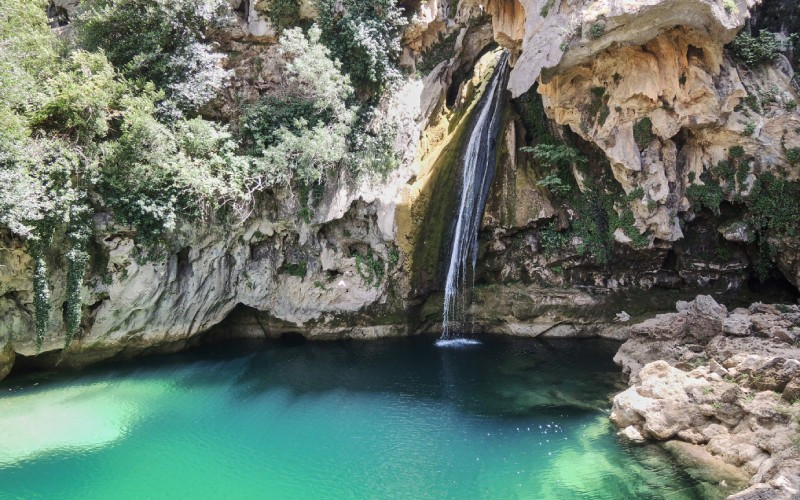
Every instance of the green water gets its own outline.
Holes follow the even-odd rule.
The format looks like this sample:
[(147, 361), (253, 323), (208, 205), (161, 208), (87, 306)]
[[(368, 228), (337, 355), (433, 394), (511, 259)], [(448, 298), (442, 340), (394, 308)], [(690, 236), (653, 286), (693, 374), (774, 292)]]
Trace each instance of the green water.
[(147, 359), (121, 367), (98, 368), (71, 375), (12, 377), (0, 385), (0, 492), (1, 498), (416, 498), (596, 498), (704, 498), (711, 490), (684, 475), (654, 446), (630, 446), (617, 437), (608, 420), (611, 395), (619, 389), (619, 370), (611, 361), (618, 344), (601, 341), (547, 341), (488, 338), (479, 346), (438, 349), (428, 337), (411, 339), (358, 342), (214, 346), (190, 353)]

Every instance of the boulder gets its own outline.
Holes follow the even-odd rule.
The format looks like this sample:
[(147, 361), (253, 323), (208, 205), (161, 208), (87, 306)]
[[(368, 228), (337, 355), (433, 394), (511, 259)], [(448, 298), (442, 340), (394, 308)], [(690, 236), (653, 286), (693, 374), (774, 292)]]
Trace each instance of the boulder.
[(753, 233), (746, 223), (740, 221), (736, 221), (725, 226), (718, 229), (725, 240), (733, 242), (746, 243), (751, 241), (753, 237)]
[(759, 390), (768, 390), (781, 393), (790, 381), (800, 375), (800, 361), (796, 359), (787, 359), (779, 357), (775, 357), (768, 360), (750, 373), (752, 386)]
[(735, 336), (748, 336), (752, 334), (752, 322), (749, 315), (739, 314), (732, 314), (724, 319), (722, 324), (723, 334)]
[(637, 428), (632, 425), (629, 425), (622, 430), (620, 433), (630, 440), (636, 442), (641, 442), (645, 441), (645, 439)]
[(782, 393), (782, 398), (787, 401), (792, 402), (796, 401), (800, 396), (800, 377), (796, 377), (789, 381), (786, 385)]

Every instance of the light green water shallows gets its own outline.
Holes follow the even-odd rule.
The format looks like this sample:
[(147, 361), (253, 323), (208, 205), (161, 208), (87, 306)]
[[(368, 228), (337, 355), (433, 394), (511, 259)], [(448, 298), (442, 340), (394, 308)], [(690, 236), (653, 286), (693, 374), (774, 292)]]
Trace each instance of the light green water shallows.
[(546, 341), (488, 338), (480, 345), (457, 349), (437, 349), (430, 338), (359, 342), (216, 346), (185, 354), (155, 358), (119, 368), (99, 368), (73, 375), (8, 379), (0, 388), (0, 497), (5, 498), (323, 498), (561, 498), (706, 498), (714, 491), (684, 475), (655, 446), (630, 446), (621, 441), (608, 421), (609, 398), (619, 387), (619, 371), (610, 360), (618, 344), (600, 341)]

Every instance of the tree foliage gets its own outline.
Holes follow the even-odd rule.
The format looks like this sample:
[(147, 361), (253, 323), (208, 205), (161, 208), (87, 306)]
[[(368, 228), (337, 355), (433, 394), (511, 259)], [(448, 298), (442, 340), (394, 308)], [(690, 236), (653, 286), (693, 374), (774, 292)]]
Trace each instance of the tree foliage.
[(396, 0), (376, 0), (367, 2), (360, 0), (319, 0), (318, 7), (320, 15), (319, 20), (324, 42), (331, 50), (334, 57), (342, 62), (344, 70), (352, 79), (356, 86), (378, 94), (401, 75), (397, 65), (401, 51), (401, 29), (407, 22), (402, 10), (397, 5)]
[(175, 115), (196, 110), (211, 100), (223, 86), (229, 73), (220, 66), (223, 57), (206, 38), (207, 31), (224, 25), (229, 20), (224, 0), (83, 0), (76, 24), (77, 38), (81, 46), (90, 51), (104, 50), (111, 63), (127, 78), (137, 81), (148, 81), (165, 90), (167, 99), (162, 103), (165, 112)]

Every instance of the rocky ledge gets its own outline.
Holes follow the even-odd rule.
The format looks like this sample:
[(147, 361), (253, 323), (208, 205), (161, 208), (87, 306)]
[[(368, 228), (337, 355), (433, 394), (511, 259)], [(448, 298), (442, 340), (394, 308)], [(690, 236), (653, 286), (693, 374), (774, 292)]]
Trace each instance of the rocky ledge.
[(698, 296), (693, 302), (677, 302), (677, 312), (660, 315), (630, 327), (630, 338), (621, 347), (614, 359), (630, 378), (630, 387), (614, 398), (611, 420), (622, 429), (621, 434), (634, 441), (660, 440), (691, 473), (699, 474), (704, 480), (717, 483), (734, 499), (753, 499), (800, 498), (800, 347), (800, 307), (793, 305), (770, 305), (758, 303), (729, 311), (709, 296)]

